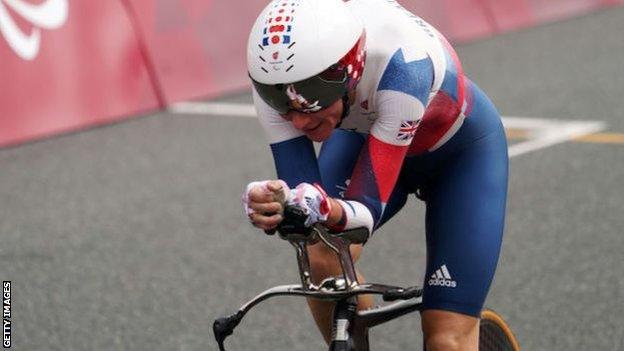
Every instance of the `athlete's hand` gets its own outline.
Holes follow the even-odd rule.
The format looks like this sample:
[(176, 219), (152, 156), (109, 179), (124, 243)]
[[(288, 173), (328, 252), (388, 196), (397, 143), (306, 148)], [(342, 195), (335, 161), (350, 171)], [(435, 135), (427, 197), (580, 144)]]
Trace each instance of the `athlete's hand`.
[(300, 183), (295, 189), (291, 189), (289, 199), (287, 199), (287, 204), (296, 206), (304, 210), (308, 217), (304, 225), (308, 227), (318, 222), (322, 222), (327, 221), (332, 208), (330, 200), (324, 190), (318, 184)]
[(252, 224), (257, 227), (266, 230), (274, 229), (283, 219), (283, 204), (287, 201), (290, 194), (290, 190), (287, 184), (281, 180), (266, 180), (262, 181), (251, 182), (247, 185), (242, 197), (243, 205), (246, 214), (249, 218)]

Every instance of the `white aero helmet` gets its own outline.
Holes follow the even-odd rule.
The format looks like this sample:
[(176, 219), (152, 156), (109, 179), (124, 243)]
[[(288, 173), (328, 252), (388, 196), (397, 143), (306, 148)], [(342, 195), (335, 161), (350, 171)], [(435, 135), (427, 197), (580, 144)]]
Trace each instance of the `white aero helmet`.
[(248, 72), (258, 94), (269, 105), (280, 113), (286, 113), (291, 109), (309, 113), (318, 111), (345, 97), (347, 92), (356, 86), (362, 75), (365, 59), (365, 32), (363, 24), (353, 14), (344, 0), (272, 0), (257, 18), (250, 32), (247, 53)]

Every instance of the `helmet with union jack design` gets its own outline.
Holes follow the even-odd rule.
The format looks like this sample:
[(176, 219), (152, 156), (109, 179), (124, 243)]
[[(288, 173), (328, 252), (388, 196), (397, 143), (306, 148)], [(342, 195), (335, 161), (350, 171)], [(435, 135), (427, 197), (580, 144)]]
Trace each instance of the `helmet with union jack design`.
[(268, 4), (255, 21), (250, 33), (247, 52), (247, 61), (249, 75), (258, 94), (267, 104), (283, 115), (291, 109), (307, 113), (316, 112), (341, 99), (345, 100), (348, 92), (356, 87), (363, 73), (366, 54), (365, 49), (366, 34), (363, 23), (352, 13), (347, 1), (339, 0), (273, 0)]

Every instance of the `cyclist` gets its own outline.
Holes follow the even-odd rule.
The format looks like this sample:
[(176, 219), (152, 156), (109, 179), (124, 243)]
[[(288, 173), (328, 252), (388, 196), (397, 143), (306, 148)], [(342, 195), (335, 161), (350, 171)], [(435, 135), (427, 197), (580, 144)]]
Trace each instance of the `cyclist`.
[[(455, 51), (436, 29), (392, 0), (273, 0), (260, 14), (251, 30), (247, 53), (249, 75), (253, 84), (253, 98), (260, 121), (268, 137), (279, 179), (250, 182), (243, 195), (245, 210), (254, 225), (265, 230), (275, 228), (282, 219), (275, 195), (281, 192), (290, 204), (295, 204), (309, 212), (308, 226), (321, 221), (334, 232), (364, 226), (373, 233), (401, 209), (411, 192), (426, 203), (426, 229), (427, 261), (424, 285), (422, 324), (427, 350), (478, 350), (478, 319), (496, 268), (502, 239), (507, 189), (508, 163), (506, 140), (498, 112), (485, 94), (465, 76)], [(341, 273), (340, 266), (332, 252), (320, 242), (309, 248), (313, 278), (316, 283), (327, 277)], [(325, 339), (330, 340), (332, 304), (309, 299), (311, 311)], [(360, 297), (357, 308), (372, 307), (372, 299)], [(363, 246), (352, 246), (354, 260), (360, 256)], [(317, 158), (312, 141), (323, 143)]]

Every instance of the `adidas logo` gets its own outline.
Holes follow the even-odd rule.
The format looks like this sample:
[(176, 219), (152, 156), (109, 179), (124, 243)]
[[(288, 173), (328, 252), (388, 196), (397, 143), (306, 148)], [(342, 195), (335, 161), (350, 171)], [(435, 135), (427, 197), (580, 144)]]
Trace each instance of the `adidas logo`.
[(454, 288), (457, 286), (457, 282), (453, 280), (445, 264), (444, 264), (433, 274), (432, 274), (430, 279), (427, 283), (431, 286), (438, 286)]

